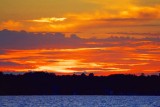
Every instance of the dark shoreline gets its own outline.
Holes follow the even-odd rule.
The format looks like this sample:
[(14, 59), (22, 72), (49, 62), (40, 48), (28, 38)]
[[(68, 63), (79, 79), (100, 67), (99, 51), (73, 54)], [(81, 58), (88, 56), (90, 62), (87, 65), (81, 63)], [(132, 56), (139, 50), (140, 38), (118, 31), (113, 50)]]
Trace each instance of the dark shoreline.
[(56, 75), (52, 73), (40, 72), (30, 72), (22, 75), (18, 75), (6, 74), (0, 73), (0, 96), (21, 96), (28, 95), (26, 96), (40, 95), (38, 96), (47, 95), (77, 95), (81, 95), (79, 96), (88, 95), (98, 95), (113, 96), (111, 95), (118, 96), (160, 96), (160, 75), (152, 75), (148, 76), (140, 75), (142, 76), (118, 74), (107, 76), (96, 76), (92, 73), (87, 76), (87, 75), (83, 74), (79, 75), (61, 76), (56, 76)]

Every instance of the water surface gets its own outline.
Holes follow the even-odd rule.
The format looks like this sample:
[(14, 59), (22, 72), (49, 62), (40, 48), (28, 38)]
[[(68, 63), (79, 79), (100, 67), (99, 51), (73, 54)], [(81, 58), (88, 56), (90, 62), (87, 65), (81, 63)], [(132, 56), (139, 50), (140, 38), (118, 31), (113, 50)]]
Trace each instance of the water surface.
[(0, 96), (0, 107), (160, 107), (160, 96)]

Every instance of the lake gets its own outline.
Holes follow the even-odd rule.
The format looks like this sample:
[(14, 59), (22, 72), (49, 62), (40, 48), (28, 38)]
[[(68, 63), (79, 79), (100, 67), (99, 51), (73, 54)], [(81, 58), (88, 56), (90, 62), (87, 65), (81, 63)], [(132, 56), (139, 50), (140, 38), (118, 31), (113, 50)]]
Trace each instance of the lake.
[(0, 96), (0, 107), (160, 107), (160, 96)]

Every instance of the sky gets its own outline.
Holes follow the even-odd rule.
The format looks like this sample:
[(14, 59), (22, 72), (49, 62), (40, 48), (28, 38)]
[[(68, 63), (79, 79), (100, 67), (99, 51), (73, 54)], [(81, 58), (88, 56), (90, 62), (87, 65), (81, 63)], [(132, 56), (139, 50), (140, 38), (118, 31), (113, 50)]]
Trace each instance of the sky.
[(117, 0), (119, 1), (111, 0), (40, 0), (0, 0), (0, 5), (0, 71), (23, 71), (25, 72), (31, 70), (46, 70), (50, 72), (65, 73), (93, 72), (98, 75), (106, 75), (120, 73), (131, 73), (135, 74), (144, 73), (150, 74), (160, 72), (160, 60), (159, 56), (160, 52), (160, 12), (160, 0)]
[[(0, 29), (21, 30), (32, 32), (82, 32), (78, 36), (87, 37), (94, 36), (107, 37), (106, 33), (126, 32), (131, 33), (159, 33), (160, 19), (159, 21), (160, 15), (160, 0), (120, 0), (118, 1), (110, 0), (55, 0), (14, 0), (0, 0), (0, 15), (1, 13), (0, 22)], [(84, 36), (83, 33), (87, 33)], [(96, 35), (99, 34), (101, 33), (101, 35)]]

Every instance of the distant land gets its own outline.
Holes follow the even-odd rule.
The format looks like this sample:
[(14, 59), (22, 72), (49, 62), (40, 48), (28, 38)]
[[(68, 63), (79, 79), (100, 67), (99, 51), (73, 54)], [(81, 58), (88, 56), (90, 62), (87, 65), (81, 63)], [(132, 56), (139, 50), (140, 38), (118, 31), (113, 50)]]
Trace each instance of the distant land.
[(72, 74), (74, 75), (56, 75), (55, 73), (39, 72), (30, 72), (22, 74), (15, 75), (11, 74), (4, 74), (2, 71), (0, 74), (0, 95), (156, 95), (160, 96), (160, 75), (152, 75), (144, 76), (146, 75), (142, 74), (139, 76), (128, 74), (117, 74), (106, 76), (96, 76), (95, 77), (93, 73), (88, 74), (87, 76), (84, 72), (80, 75)]

